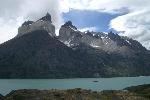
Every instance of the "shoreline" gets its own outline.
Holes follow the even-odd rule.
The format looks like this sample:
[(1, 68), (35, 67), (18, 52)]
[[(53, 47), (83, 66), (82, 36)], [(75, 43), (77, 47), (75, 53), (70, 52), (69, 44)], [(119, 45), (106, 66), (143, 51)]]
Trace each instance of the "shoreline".
[(143, 76), (125, 76), (111, 77), (83, 77), (79, 78), (81, 77), (74, 78), (0, 78), (1, 79), (5, 79), (3, 80), (11, 79), (9, 80), (13, 79), (16, 80), (14, 79), (27, 80), (25, 79), (31, 80), (29, 79), (34, 80), (34, 79), (38, 80), (39, 79), (39, 80), (44, 79), (42, 80), (47, 79), (49, 79), (54, 80), (52, 79), (56, 80), (59, 79), (57, 80), (64, 79), (92, 79), (103, 78), (101, 79), (106, 78), (120, 78), (125, 77), (123, 78), (130, 77), (128, 78), (141, 77), (150, 77), (150, 76), (146, 76), (142, 75)]
[[(96, 99), (105, 100), (150, 100), (150, 84), (143, 84), (145, 85), (140, 85), (136, 86), (128, 87), (122, 90), (104, 90), (100, 92), (96, 91), (88, 90), (79, 88), (63, 90), (55, 89), (46, 90), (30, 89), (26, 89), (14, 90), (12, 91), (8, 94), (4, 96), (0, 95), (0, 100), (55, 100), (53, 99), (58, 100), (98, 100)], [(149, 90), (147, 91), (145, 92), (145, 90)], [(141, 94), (144, 92), (145, 94)]]

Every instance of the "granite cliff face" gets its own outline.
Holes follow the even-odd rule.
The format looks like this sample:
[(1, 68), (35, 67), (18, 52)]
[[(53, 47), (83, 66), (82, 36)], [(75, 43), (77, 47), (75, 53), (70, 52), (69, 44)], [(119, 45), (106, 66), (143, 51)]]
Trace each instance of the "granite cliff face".
[(35, 22), (31, 21), (27, 21), (23, 23), (21, 27), (19, 27), (18, 32), (17, 38), (18, 37), (19, 37), (29, 33), (33, 31), (40, 30), (46, 30), (49, 34), (49, 35), (53, 37), (56, 36), (55, 33), (55, 27), (52, 23), (51, 19), (51, 15), (48, 13), (47, 12), (46, 16), (43, 17)]
[(96, 32), (81, 32), (73, 25), (71, 21), (66, 22), (59, 30), (59, 36), (55, 36), (55, 29), (51, 21), (51, 16), (48, 14), (35, 22), (30, 21), (23, 23), (21, 27), (18, 29), (18, 33), (17, 37), (4, 43), (0, 45), (0, 78), (64, 78), (87, 77), (108, 77), (131, 76), (135, 76), (150, 75), (150, 51), (145, 49), (140, 43), (132, 39), (125, 37), (120, 36), (111, 32), (110, 33)]

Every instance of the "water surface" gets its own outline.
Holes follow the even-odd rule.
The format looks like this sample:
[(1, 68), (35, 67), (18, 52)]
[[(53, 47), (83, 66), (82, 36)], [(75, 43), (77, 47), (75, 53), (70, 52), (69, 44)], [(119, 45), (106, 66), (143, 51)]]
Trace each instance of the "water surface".
[[(107, 78), (86, 78), (68, 79), (0, 79), (0, 94), (4, 95), (8, 94), (11, 90), (24, 89), (42, 89), (40, 90), (47, 89), (70, 89), (77, 88), (90, 89), (95, 91), (108, 90), (120, 90), (127, 87), (132, 86), (134, 86), (144, 84), (150, 84), (150, 76), (146, 76), (142, 77), (125, 77)], [(93, 81), (97, 81), (98, 82), (93, 82)]]

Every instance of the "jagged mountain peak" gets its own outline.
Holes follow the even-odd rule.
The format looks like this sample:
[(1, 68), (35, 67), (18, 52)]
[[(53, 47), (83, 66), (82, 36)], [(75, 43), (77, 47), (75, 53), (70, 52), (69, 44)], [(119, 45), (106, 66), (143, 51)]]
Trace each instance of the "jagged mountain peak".
[(46, 16), (50, 16), (51, 17), (50, 13), (47, 12)]
[(19, 37), (27, 34), (33, 31), (40, 30), (44, 30), (48, 32), (50, 36), (55, 37), (56, 36), (55, 31), (55, 27), (52, 23), (51, 18), (51, 16), (48, 12), (45, 16), (34, 22), (32, 21), (25, 21), (22, 25), (22, 26), (18, 28), (18, 33), (16, 37)]
[[(122, 54), (127, 53), (131, 54), (131, 51), (137, 51), (137, 48), (140, 51), (144, 51), (146, 50), (139, 42), (132, 39), (126, 38), (125, 38), (122, 36), (118, 35), (118, 34), (111, 31), (107, 33), (103, 32), (96, 32), (90, 31), (80, 32), (79, 30), (75, 30), (72, 28), (70, 28), (70, 26), (73, 26), (71, 21), (67, 22), (66, 22), (61, 28), (59, 32), (60, 35), (59, 40), (61, 41), (68, 46), (74, 48), (74, 47), (79, 45), (83, 43), (97, 49), (106, 51), (107, 52), (120, 52)], [(68, 27), (69, 25), (69, 28)]]
[(28, 21), (30, 20), (26, 21), (21, 25), (24, 26), (28, 26), (32, 24), (34, 22), (32, 21)]
[(43, 17), (39, 20), (45, 21), (48, 21), (53, 22), (51, 20), (51, 16), (47, 11), (47, 14)]
[(93, 36), (92, 32), (88, 31), (86, 31), (85, 34), (91, 36)]
[(76, 26), (73, 25), (71, 21), (67, 21), (64, 25), (61, 26), (64, 27), (69, 27), (73, 29), (77, 30)]

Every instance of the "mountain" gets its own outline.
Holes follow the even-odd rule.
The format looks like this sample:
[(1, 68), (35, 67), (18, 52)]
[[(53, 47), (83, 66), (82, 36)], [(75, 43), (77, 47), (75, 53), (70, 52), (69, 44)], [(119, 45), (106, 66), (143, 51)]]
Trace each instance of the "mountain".
[[(94, 64), (95, 72), (97, 69), (97, 75), (103, 76), (121, 76), (148, 75), (150, 74), (148, 71), (150, 71), (150, 51), (148, 50), (144, 47), (137, 41), (127, 37), (119, 36), (119, 35), (112, 32), (108, 33), (98, 32), (88, 32), (90, 31), (82, 32), (78, 31), (76, 27), (69, 21), (70, 22), (66, 22), (60, 29), (59, 34), (59, 40), (65, 44), (69, 47), (75, 50), (75, 51), (85, 53), (85, 52), (87, 53), (82, 56), (87, 56), (88, 63), (92, 63)], [(98, 71), (102, 69), (106, 72), (100, 72), (100, 71)]]
[(150, 51), (144, 48), (139, 42), (134, 40), (127, 37), (123, 37), (111, 32), (110, 33), (96, 32), (81, 32), (73, 25), (71, 21), (66, 22), (60, 29), (59, 36), (55, 36), (55, 28), (52, 23), (50, 14), (48, 14), (35, 22), (31, 21), (28, 21), (22, 24), (22, 25), (18, 30), (18, 35), (14, 38), (0, 45), (0, 78), (65, 78), (88, 77), (108, 77), (131, 76), (135, 76), (150, 75)]
[[(127, 37), (125, 37), (119, 36), (119, 35), (112, 32), (108, 33), (98, 32), (88, 32), (90, 31), (82, 32), (78, 31), (76, 27), (72, 25), (71, 21), (67, 22), (63, 25), (62, 26), (60, 30), (59, 40), (61, 41), (68, 46), (72, 48), (77, 46), (83, 43), (84, 44), (88, 45), (96, 49), (103, 50), (110, 53), (115, 52), (122, 54), (127, 53), (129, 56), (132, 55), (133, 51), (140, 52), (147, 52), (146, 48), (143, 47), (139, 42), (134, 40)], [(123, 56), (127, 56), (126, 54)], [(71, 24), (68, 24), (69, 23)]]
[(5, 43), (0, 46), (0, 78), (53, 78), (57, 77), (61, 78), (66, 77), (73, 77), (73, 76), (69, 74), (74, 74), (77, 68), (81, 69), (81, 65), (85, 66), (85, 64), (81, 61), (79, 59), (75, 54), (75, 52), (70, 48), (66, 46), (62, 43), (56, 39), (51, 37), (47, 32), (42, 30), (38, 30), (18, 38), (13, 39)]

